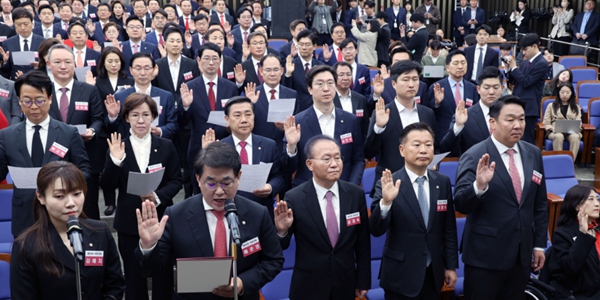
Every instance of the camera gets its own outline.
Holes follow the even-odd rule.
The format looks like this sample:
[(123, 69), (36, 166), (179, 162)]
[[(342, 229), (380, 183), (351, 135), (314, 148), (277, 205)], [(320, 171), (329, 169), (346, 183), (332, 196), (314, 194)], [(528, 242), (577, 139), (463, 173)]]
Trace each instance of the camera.
[(452, 42), (445, 41), (441, 42), (441, 48), (445, 48), (449, 51), (456, 50), (458, 48), (456, 44), (457, 43)]
[(507, 63), (507, 65), (510, 59), (510, 57), (508, 56), (504, 56), (502, 57), (501, 58), (502, 62)]

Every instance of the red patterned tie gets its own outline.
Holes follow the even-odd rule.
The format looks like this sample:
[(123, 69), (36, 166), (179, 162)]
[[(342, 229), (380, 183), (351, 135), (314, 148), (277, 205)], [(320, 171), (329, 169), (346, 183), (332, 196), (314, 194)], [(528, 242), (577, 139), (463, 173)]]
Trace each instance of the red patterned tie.
[(305, 73), (308, 73), (309, 71), (309, 66), (310, 64), (309, 63), (305, 63)]
[(264, 80), (260, 72), (261, 65), (259, 61), (257, 64), (257, 71), (258, 69), (257, 73), (258, 79), (261, 85), (262, 83), (263, 85)]
[(248, 158), (248, 154), (245, 147), (246, 147), (247, 143), (248, 142), (242, 141), (240, 141), (239, 144), (241, 148), (240, 153), (240, 159), (242, 164), (249, 164)]
[(340, 48), (338, 46), (337, 51), (338, 49), (337, 60), (338, 62), (342, 62), (343, 61), (342, 52)]
[(214, 250), (214, 257), (227, 257), (227, 238), (225, 225), (223, 220), (225, 211), (219, 211), (211, 210), (217, 219), (217, 223), (215, 231)]
[(225, 23), (224, 14), (220, 14), (220, 22), (222, 27), (225, 27)]
[(161, 33), (158, 34), (159, 38), (159, 45), (164, 46), (164, 42), (163, 37)]
[(247, 42), (248, 32), (243, 32), (244, 37), (243, 41), (246, 42)]
[(522, 190), (520, 178), (514, 159), (514, 155), (515, 151), (514, 149), (509, 149), (505, 152), (509, 155), (509, 174), (512, 180), (513, 187), (515, 192), (518, 203), (522, 202), (521, 201)]
[(455, 101), (457, 107), (462, 99), (462, 98), (460, 90), (460, 83), (457, 82), (455, 85), (456, 86), (455, 93)]
[(187, 16), (185, 19), (185, 30), (188, 31), (189, 31), (189, 19)]
[(60, 100), (60, 111), (62, 119), (64, 123), (67, 123), (68, 112), (69, 110), (69, 100), (66, 93), (69, 89), (65, 87), (61, 88), (60, 87), (61, 93), (62, 92)]
[(209, 87), (208, 96), (209, 102), (211, 109), (211, 111), (214, 111), (216, 108), (216, 99), (215, 94), (213, 90), (214, 82), (210, 82), (208, 83)]
[(276, 99), (275, 97), (276, 91), (275, 89), (271, 89), (270, 91), (271, 95), (270, 100), (274, 100)]

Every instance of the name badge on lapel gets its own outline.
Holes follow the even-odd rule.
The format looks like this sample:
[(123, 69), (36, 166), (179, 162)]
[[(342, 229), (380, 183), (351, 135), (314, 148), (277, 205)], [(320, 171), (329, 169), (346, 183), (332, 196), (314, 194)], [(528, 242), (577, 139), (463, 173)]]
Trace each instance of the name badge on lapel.
[(10, 93), (9, 92), (9, 91), (2, 89), (0, 89), (0, 97), (8, 98)]
[(154, 165), (148, 166), (148, 172), (151, 173), (161, 170), (163, 168), (161, 163), (159, 163)]
[(88, 102), (84, 102), (76, 101), (75, 104), (75, 110), (80, 111), (88, 111)]
[(467, 107), (471, 107), (473, 104), (473, 100), (468, 98), (467, 97), (465, 104)]
[(184, 78), (184, 80), (187, 80), (185, 81), (192, 79), (193, 77), (193, 75), (191, 71), (183, 74)]
[(353, 226), (360, 224), (361, 224), (360, 213), (358, 212), (354, 212), (356, 213), (347, 214), (346, 217), (346, 223), (348, 227)]
[(437, 212), (446, 212), (447, 210), (447, 200), (437, 200)]
[(54, 142), (50, 148), (49, 151), (54, 154), (62, 158), (64, 158), (64, 157), (68, 151), (68, 148), (65, 147), (56, 142)]
[(227, 75), (227, 79), (233, 79), (235, 75), (234, 76), (234, 72), (228, 72)]
[(356, 117), (363, 117), (364, 115), (364, 110), (362, 109), (357, 109), (356, 112)]
[(258, 236), (254, 238), (247, 241), (242, 244), (242, 252), (244, 257), (246, 257), (255, 253), (262, 250)]
[(421, 100), (420, 96), (416, 96), (415, 95), (414, 100), (417, 104), (421, 104)]
[(358, 84), (362, 84), (361, 85), (365, 83), (366, 81), (364, 77), (360, 77), (362, 78), (359, 78), (358, 82), (360, 83)]
[(97, 66), (96, 65), (96, 61), (94, 60), (88, 60), (86, 61), (88, 66), (93, 67)]
[(85, 251), (84, 267), (85, 266), (103, 266), (104, 259), (103, 258), (104, 251), (100, 250), (96, 250), (98, 251)]
[(229, 99), (222, 99), (221, 102), (221, 106), (224, 108), (226, 105)]
[(0, 36), (0, 42), (4, 42), (7, 38), (7, 36)]
[(541, 184), (541, 182), (543, 175), (539, 172), (534, 170), (533, 173), (532, 177), (532, 181), (539, 185)]
[(340, 137), (342, 145), (348, 144), (353, 142), (352, 135), (352, 133), (347, 133), (340, 136)]
[(96, 18), (96, 14), (94, 13), (92, 13), (88, 16), (91, 18)]

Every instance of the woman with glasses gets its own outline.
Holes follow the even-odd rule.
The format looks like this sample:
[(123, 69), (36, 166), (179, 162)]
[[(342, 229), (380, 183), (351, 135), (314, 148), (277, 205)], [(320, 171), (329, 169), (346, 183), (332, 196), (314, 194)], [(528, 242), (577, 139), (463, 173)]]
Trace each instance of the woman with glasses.
[(566, 83), (558, 86), (558, 94), (553, 103), (547, 106), (544, 116), (543, 121), (546, 131), (547, 138), (552, 140), (554, 150), (563, 150), (563, 144), (566, 139), (569, 143), (569, 149), (573, 154), (573, 158), (576, 158), (578, 153), (582, 136), (581, 131), (574, 133), (555, 132), (555, 124), (556, 120), (582, 120), (582, 109), (577, 103), (574, 89), (571, 84)]
[[(134, 93), (126, 98), (121, 114), (122, 119), (131, 125), (130, 136), (122, 141), (119, 133), (113, 133), (108, 141), (109, 151), (106, 158), (105, 167), (100, 180), (100, 185), (103, 190), (119, 189), (114, 224), (118, 234), (118, 244), (124, 266), (127, 298), (136, 299), (148, 299), (146, 278), (142, 275), (138, 261), (133, 253), (139, 245), (139, 237), (137, 228), (136, 209), (141, 209), (142, 201), (149, 200), (156, 204), (159, 217), (163, 215), (166, 208), (173, 204), (173, 197), (178, 193), (182, 186), (182, 181), (177, 153), (174, 146), (170, 141), (151, 134), (151, 123), (158, 115), (158, 109), (156, 103), (150, 96), (139, 93)], [(164, 172), (162, 179), (157, 189), (141, 196), (128, 193), (128, 186), (129, 172), (142, 173)], [(157, 292), (171, 295), (173, 290), (172, 280), (173, 276), (172, 269), (168, 268), (153, 277), (153, 299), (167, 299), (157, 295)]]

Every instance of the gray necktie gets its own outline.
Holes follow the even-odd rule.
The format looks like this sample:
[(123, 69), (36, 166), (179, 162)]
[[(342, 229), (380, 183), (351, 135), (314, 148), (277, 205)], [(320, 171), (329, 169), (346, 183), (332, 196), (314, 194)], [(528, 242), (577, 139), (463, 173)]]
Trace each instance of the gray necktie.
[(426, 229), (428, 225), (428, 219), (429, 213), (427, 208), (428, 206), (427, 196), (426, 195), (424, 186), (424, 182), (427, 178), (425, 176), (421, 176), (416, 179), (416, 181), (418, 184), (418, 201), (424, 221)]
[(475, 79), (477, 82), (480, 72), (482, 71), (483, 65), (483, 58), (484, 54), (483, 51), (483, 47), (479, 48), (480, 52), (478, 61), (477, 66), (476, 78)]

